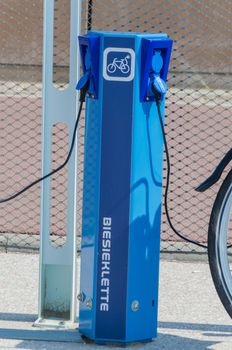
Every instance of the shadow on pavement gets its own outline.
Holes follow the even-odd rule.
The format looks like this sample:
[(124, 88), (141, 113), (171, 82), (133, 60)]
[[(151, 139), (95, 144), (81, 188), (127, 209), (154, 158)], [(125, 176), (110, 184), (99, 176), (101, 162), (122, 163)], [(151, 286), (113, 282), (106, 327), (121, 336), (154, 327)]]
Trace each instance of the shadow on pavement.
[(168, 329), (182, 330), (180, 329), (187, 330), (213, 332), (221, 332), (225, 333), (227, 332), (232, 334), (232, 322), (231, 325), (208, 324), (191, 323), (179, 322), (159, 322), (158, 324), (159, 328)]
[(220, 343), (220, 341), (202, 340), (196, 339), (189, 337), (184, 337), (176, 335), (159, 333), (157, 340), (153, 343), (155, 343), (154, 347), (149, 348), (152, 350), (160, 349), (165, 350), (208, 350), (212, 349), (212, 345), (214, 345)]
[(34, 322), (37, 318), (38, 316), (36, 314), (32, 314), (16, 313), (4, 313), (0, 312), (0, 321), (7, 321), (24, 322)]
[[(127, 347), (128, 349), (161, 350), (174, 350), (178, 349), (183, 350), (210, 350), (213, 345), (222, 343), (226, 340), (220, 338), (232, 336), (232, 326), (228, 325), (210, 324), (204, 324), (172, 322), (159, 322), (159, 329), (158, 338), (152, 342), (147, 344), (135, 344)], [(54, 349), (56, 350), (67, 349), (67, 343), (69, 343), (68, 348), (71, 349), (83, 349), (81, 348), (95, 349), (99, 347), (94, 344), (84, 344), (78, 331), (53, 330), (33, 329), (28, 329), (0, 328), (0, 339), (16, 339), (22, 341), (16, 345), (16, 348), (21, 349), (35, 350), (43, 348), (50, 350)], [(6, 313), (0, 313), (0, 320), (18, 322), (32, 322), (36, 319), (36, 315), (32, 314)], [(119, 347), (112, 347), (111, 345), (110, 349), (119, 349)], [(185, 336), (180, 333), (185, 330)], [(189, 335), (186, 336), (186, 331), (189, 331)], [(216, 337), (216, 339), (209, 339), (212, 337)], [(198, 333), (193, 334), (193, 330)], [(179, 334), (170, 334), (174, 332)], [(103, 347), (98, 346), (103, 350)]]
[(4, 328), (0, 328), (0, 339), (8, 339), (29, 340), (55, 342), (75, 342), (75, 343), (79, 342), (83, 343), (83, 341), (78, 331), (74, 330), (62, 330), (32, 329), (34, 330), (26, 329), (22, 329)]
[[(157, 339), (150, 343), (144, 344), (134, 344), (125, 348), (129, 350), (131, 349), (140, 350), (201, 350), (208, 350), (212, 349), (212, 345), (220, 343), (220, 341), (200, 340), (175, 335), (165, 334), (160, 333)], [(67, 349), (67, 344), (56, 343), (56, 344), (49, 342), (43, 347), (41, 342), (35, 342), (23, 341), (17, 345), (17, 349), (22, 349), (35, 350), (43, 348), (50, 350), (54, 349), (59, 350), (66, 348)], [(122, 349), (122, 347), (114, 346), (107, 346), (103, 347), (102, 345), (98, 346), (95, 344), (76, 344), (69, 344), (68, 349), (74, 349), (74, 345), (76, 350), (81, 349), (94, 349), (98, 348), (103, 350), (104, 349)]]

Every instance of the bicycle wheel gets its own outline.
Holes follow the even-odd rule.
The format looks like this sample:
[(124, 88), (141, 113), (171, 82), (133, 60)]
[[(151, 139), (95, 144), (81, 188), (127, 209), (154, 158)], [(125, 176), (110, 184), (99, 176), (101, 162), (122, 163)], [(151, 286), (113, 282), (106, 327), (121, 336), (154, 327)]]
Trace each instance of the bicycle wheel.
[(212, 211), (210, 219), (208, 235), (208, 254), (211, 273), (217, 293), (230, 317), (232, 318), (232, 247), (230, 247), (232, 243), (232, 170), (231, 170), (222, 184), (215, 201)]
[(109, 64), (107, 67), (107, 71), (112, 74), (113, 73), (116, 71), (116, 65), (113, 63)]
[(127, 74), (130, 70), (130, 68), (128, 64), (125, 64), (121, 66), (121, 70), (123, 74)]

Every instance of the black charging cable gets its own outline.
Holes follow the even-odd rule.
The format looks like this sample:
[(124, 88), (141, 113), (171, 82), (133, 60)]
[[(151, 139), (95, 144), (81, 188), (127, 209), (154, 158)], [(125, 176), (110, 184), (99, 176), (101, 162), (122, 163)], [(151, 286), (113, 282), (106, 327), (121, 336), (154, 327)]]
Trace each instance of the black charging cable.
[(169, 214), (168, 201), (168, 195), (170, 183), (170, 178), (171, 168), (169, 152), (168, 147), (165, 130), (164, 131), (164, 126), (162, 118), (161, 107), (160, 108), (161, 102), (161, 95), (155, 89), (154, 85), (152, 85), (152, 91), (155, 97), (156, 104), (160, 123), (162, 131), (163, 139), (165, 148), (167, 167), (167, 174), (165, 191), (164, 198), (164, 204), (167, 220), (171, 228), (177, 236), (189, 243), (191, 243), (200, 247), (208, 249), (207, 248), (207, 246), (203, 244), (196, 241), (190, 239), (184, 236), (176, 229), (172, 223), (172, 222), (171, 218)]
[(53, 175), (58, 172), (66, 166), (70, 159), (74, 148), (76, 137), (77, 130), (79, 123), (80, 118), (83, 107), (83, 103), (84, 103), (87, 91), (89, 86), (89, 82), (87, 82), (84, 87), (80, 90), (80, 97), (79, 99), (80, 103), (78, 112), (73, 133), (70, 149), (67, 156), (66, 160), (59, 166), (58, 167), (42, 177), (35, 180), (23, 188), (21, 190), (10, 196), (5, 198), (0, 198), (0, 203), (5, 203), (10, 201), (21, 195), (32, 187)]
[[(55, 174), (65, 167), (69, 161), (71, 157), (74, 148), (76, 137), (77, 130), (79, 123), (80, 118), (83, 107), (83, 103), (85, 102), (85, 98), (89, 87), (89, 82), (88, 80), (84, 87), (80, 91), (80, 99), (79, 97), (80, 104), (74, 128), (70, 149), (67, 156), (66, 160), (58, 167), (42, 177), (35, 180), (14, 194), (8, 197), (0, 199), (0, 203), (5, 203), (14, 199), (22, 194), (28, 190), (32, 187)], [(191, 243), (203, 248), (207, 248), (207, 246), (193, 240), (189, 239), (178, 232), (173, 225), (169, 214), (168, 203), (168, 194), (170, 182), (170, 169), (171, 169), (169, 153), (164, 127), (162, 119), (162, 115), (160, 107), (161, 99), (161, 95), (156, 90), (152, 83), (152, 91), (155, 97), (156, 104), (160, 123), (163, 137), (166, 155), (167, 167), (167, 176), (164, 200), (165, 211), (169, 225), (176, 235), (189, 243)]]

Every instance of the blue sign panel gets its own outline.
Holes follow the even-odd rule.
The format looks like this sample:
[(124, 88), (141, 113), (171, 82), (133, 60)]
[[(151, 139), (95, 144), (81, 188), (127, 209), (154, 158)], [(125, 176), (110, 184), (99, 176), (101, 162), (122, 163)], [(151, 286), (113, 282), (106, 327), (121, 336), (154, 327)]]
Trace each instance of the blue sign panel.
[(103, 92), (102, 119), (101, 171), (100, 192), (98, 258), (97, 294), (96, 313), (96, 339), (106, 338), (116, 340), (125, 339), (126, 321), (127, 286), (127, 274), (129, 227), (130, 190), (132, 129), (134, 62), (135, 58), (134, 49), (134, 38), (120, 38), (104, 37)]

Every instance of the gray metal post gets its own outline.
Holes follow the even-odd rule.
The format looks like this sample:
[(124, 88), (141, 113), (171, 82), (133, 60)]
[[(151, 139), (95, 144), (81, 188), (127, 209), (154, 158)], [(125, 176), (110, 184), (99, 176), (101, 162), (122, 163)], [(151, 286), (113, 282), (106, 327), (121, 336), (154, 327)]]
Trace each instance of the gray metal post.
[[(76, 299), (77, 295), (76, 286), (76, 224), (77, 202), (77, 141), (68, 166), (67, 192), (68, 197), (67, 208), (67, 214), (66, 243), (61, 247), (52, 247), (50, 239), (50, 210), (51, 188), (51, 179), (46, 179), (42, 184), (41, 207), (40, 262), (39, 297), (39, 306), (38, 319), (35, 325), (46, 325), (71, 327), (75, 324), (76, 318)], [(63, 90), (56, 89), (53, 84), (53, 62), (54, 0), (44, 0), (44, 45), (43, 68), (43, 140), (42, 163), (42, 174), (44, 175), (51, 171), (51, 158), (52, 128), (57, 122), (61, 122), (67, 125), (69, 132), (69, 145), (72, 137), (76, 116), (76, 109), (77, 103), (75, 86), (79, 76), (79, 64), (78, 57), (77, 38), (80, 30), (81, 8), (81, 1), (77, 0), (70, 0), (71, 15), (70, 18), (70, 78), (68, 87)]]

